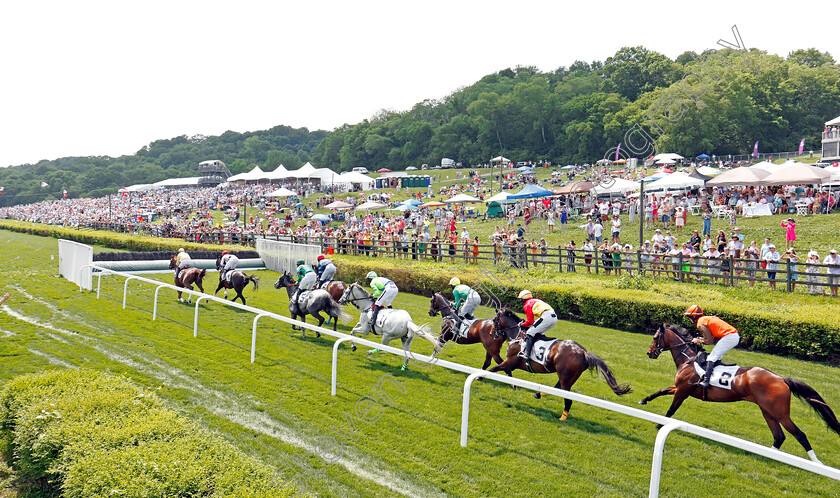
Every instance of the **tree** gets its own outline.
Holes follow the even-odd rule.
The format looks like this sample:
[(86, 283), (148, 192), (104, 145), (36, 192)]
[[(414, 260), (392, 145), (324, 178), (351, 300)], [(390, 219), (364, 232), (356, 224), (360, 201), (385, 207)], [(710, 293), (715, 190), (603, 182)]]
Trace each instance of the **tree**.
[(607, 59), (604, 65), (604, 72), (607, 78), (607, 89), (618, 93), (633, 102), (641, 94), (662, 87), (668, 86), (679, 78), (680, 72), (677, 65), (665, 56), (639, 46), (637, 47), (623, 47), (613, 56)]
[(835, 61), (831, 55), (827, 52), (822, 52), (813, 47), (808, 49), (800, 49), (793, 51), (788, 54), (787, 60), (807, 67), (814, 68), (827, 64), (834, 65)]

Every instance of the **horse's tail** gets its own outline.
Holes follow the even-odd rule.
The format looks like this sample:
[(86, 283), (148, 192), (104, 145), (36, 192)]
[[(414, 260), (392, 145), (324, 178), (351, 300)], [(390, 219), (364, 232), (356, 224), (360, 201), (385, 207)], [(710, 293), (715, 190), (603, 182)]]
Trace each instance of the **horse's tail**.
[(831, 430), (840, 435), (840, 423), (832, 410), (820, 395), (811, 387), (804, 382), (793, 378), (784, 378), (784, 381), (788, 386), (794, 396), (807, 402), (824, 421)]
[(199, 274), (197, 278), (199, 281), (203, 279), (207, 272), (207, 269), (202, 269)]
[(629, 383), (619, 384), (618, 383), (605, 361), (595, 354), (587, 351), (585, 354), (585, 359), (589, 370), (597, 369), (600, 374), (604, 377), (606, 382), (616, 395), (623, 395), (632, 392), (632, 390)]
[(441, 345), (437, 337), (436, 337), (431, 333), (432, 327), (430, 324), (426, 323), (418, 325), (409, 319), (407, 326), (408, 330), (408, 340), (412, 342), (415, 337), (419, 336), (432, 344), (436, 352), (440, 350)]
[(352, 320), (352, 316), (344, 310), (342, 306), (337, 303), (331, 296), (327, 295), (328, 299), (328, 315), (339, 318), (344, 324), (348, 323)]
[(246, 286), (249, 280), (253, 283), (253, 289), (256, 291), (258, 289), (259, 279), (253, 276), (248, 276), (245, 282)]

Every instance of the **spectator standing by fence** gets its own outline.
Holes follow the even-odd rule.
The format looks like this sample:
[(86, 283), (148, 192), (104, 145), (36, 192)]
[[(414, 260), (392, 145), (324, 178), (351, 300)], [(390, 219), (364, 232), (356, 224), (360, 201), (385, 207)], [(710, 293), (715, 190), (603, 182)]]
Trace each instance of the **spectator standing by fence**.
[(840, 281), (840, 257), (835, 249), (831, 249), (830, 254), (824, 259), (823, 263), (828, 265), (827, 272), (828, 273), (827, 282), (830, 288), (832, 297), (837, 297), (838, 293), (838, 281)]
[(820, 266), (816, 266), (820, 264), (819, 254), (815, 251), (809, 251), (806, 261), (806, 276), (807, 290), (809, 294), (824, 294), (823, 290), (820, 286), (815, 284), (819, 283), (820, 277)]

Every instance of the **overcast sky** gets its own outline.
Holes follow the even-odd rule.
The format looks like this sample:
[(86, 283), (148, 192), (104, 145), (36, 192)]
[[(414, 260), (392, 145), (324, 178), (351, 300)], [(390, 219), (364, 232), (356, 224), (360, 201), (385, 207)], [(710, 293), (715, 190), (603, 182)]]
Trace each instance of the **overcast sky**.
[(737, 25), (745, 45), (785, 56), (793, 49), (815, 47), (838, 58), (840, 43), (826, 21), (839, 18), (840, 8), (833, 2), (767, 2), (760, 4), (716, 1), (688, 4), (676, 2), (575, 2), (518, 0), (470, 2), (426, 0), (422, 2), (322, 1), (309, 2), (261, 1), (74, 1), (70, 2), (4, 1), (0, 7), (0, 116), (0, 167), (74, 155), (130, 155), (153, 140), (181, 135), (216, 135), (228, 130), (243, 132), (270, 128), (278, 124), (330, 130), (345, 123), (357, 123), (384, 108), (403, 110), (424, 99), (440, 98), (493, 72), (517, 65), (534, 65), (546, 71), (580, 60), (604, 60), (623, 46), (642, 45), (673, 58), (683, 52), (718, 48), (718, 39), (734, 40), (730, 27)]

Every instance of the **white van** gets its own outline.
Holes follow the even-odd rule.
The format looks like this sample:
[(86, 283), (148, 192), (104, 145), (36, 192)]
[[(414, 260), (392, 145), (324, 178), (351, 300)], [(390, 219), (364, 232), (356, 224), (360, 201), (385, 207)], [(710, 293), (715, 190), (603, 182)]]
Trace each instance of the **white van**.
[(368, 174), (369, 172), (369, 170), (367, 168), (363, 167), (356, 167), (352, 169), (352, 172), (360, 173), (364, 174)]

